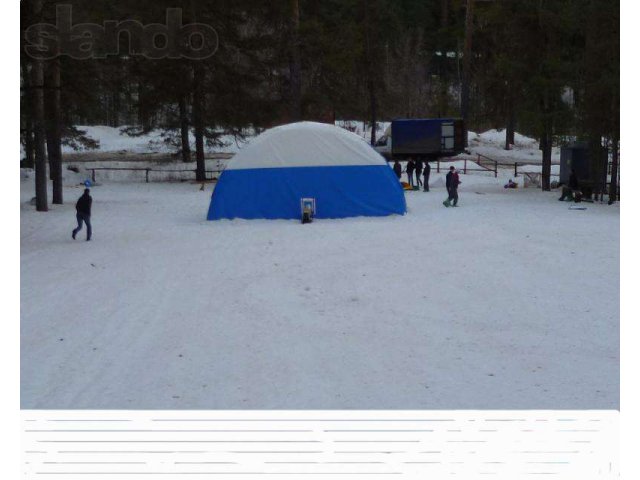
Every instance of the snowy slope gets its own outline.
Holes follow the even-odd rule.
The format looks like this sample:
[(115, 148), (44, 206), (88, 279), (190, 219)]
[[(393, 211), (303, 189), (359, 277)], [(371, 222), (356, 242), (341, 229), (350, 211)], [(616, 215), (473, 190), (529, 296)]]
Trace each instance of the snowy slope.
[[(172, 153), (176, 151), (176, 147), (167, 145), (161, 135), (161, 130), (155, 130), (147, 134), (138, 136), (130, 136), (122, 132), (123, 127), (95, 126), (77, 126), (76, 128), (86, 132), (85, 135), (99, 142), (99, 148), (86, 151), (93, 152), (117, 152), (140, 153)], [(227, 146), (221, 148), (209, 147), (205, 146), (206, 152), (213, 152), (222, 151), (234, 153), (242, 146), (243, 142), (230, 135), (223, 135), (220, 140)], [(73, 153), (77, 151), (68, 146), (63, 146), (63, 153)], [(190, 131), (190, 143), (193, 151), (195, 151), (195, 139)]]
[[(542, 156), (537, 140), (515, 133), (515, 143), (510, 150), (504, 150), (505, 140), (505, 130), (498, 131), (493, 129), (482, 133), (468, 132), (468, 149), (471, 153), (471, 157), (481, 154), (503, 163), (524, 163), (539, 164), (542, 160)], [(559, 163), (560, 159), (560, 148), (552, 147), (552, 163)]]
[[(444, 189), (407, 193), (409, 212), (406, 216), (317, 221), (305, 227), (294, 221), (204, 221), (211, 192), (189, 184), (108, 184), (92, 189), (94, 240), (71, 240), (75, 202), (82, 188), (65, 188), (66, 204), (40, 214), (24, 203), (33, 195), (33, 179), (21, 181), (21, 408), (222, 409), (353, 409), (613, 409), (619, 406), (618, 291), (619, 207), (591, 203), (585, 211), (569, 210), (569, 204), (557, 202), (556, 192), (502, 189), (503, 179), (479, 174), (462, 176), (460, 209), (443, 208)], [(433, 186), (442, 181), (434, 171)]]
[[(479, 154), (487, 156), (500, 162), (511, 163), (515, 162), (537, 164), (541, 162), (541, 154), (536, 140), (516, 133), (515, 138), (515, 144), (511, 150), (504, 150), (504, 131), (491, 130), (482, 133), (468, 132), (468, 143), (471, 156), (462, 155), (458, 158), (471, 158)], [(86, 135), (99, 142), (99, 148), (95, 150), (87, 150), (87, 152), (98, 152), (103, 153), (114, 152), (138, 154), (161, 153), (175, 153), (176, 148), (165, 144), (158, 129), (147, 134), (136, 137), (129, 136), (121, 132), (122, 128), (117, 128), (105, 126), (77, 126), (78, 129), (86, 131)], [(223, 152), (228, 153), (236, 153), (250, 140), (250, 136), (244, 141), (237, 139), (230, 135), (225, 135), (220, 138), (225, 143), (225, 147), (206, 147), (207, 153)], [(359, 121), (338, 120), (335, 124), (348, 129), (368, 140), (370, 137), (370, 129), (364, 129), (363, 123)], [(558, 163), (560, 158), (560, 149), (554, 146), (552, 154), (552, 163)], [(379, 122), (379, 137), (390, 124), (390, 122)], [(77, 153), (71, 147), (63, 146), (63, 153)], [(194, 140), (191, 135), (192, 150), (195, 150)], [(25, 153), (21, 150), (21, 156)]]

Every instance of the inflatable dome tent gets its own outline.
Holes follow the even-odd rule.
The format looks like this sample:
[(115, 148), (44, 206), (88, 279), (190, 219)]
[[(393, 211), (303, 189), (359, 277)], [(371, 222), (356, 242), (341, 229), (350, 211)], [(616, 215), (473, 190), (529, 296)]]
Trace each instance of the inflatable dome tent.
[(339, 218), (357, 216), (381, 216), (406, 213), (404, 193), (394, 173), (385, 160), (357, 135), (336, 126), (311, 122), (300, 122), (281, 126), (265, 131), (233, 157), (221, 175), (213, 192), (207, 218), (211, 220), (240, 218), (247, 219), (301, 219), (301, 199), (312, 198), (315, 203), (315, 218)]

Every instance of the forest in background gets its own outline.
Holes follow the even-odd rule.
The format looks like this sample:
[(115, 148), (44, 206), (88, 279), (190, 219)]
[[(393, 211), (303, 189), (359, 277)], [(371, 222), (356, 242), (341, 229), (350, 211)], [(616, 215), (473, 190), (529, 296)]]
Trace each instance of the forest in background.
[[(53, 203), (62, 203), (61, 143), (91, 147), (91, 142), (76, 125), (106, 125), (125, 128), (131, 136), (160, 128), (185, 161), (197, 161), (196, 179), (204, 179), (204, 144), (215, 145), (222, 134), (242, 134), (301, 119), (332, 122), (336, 119), (360, 120), (372, 124), (397, 118), (463, 117), (469, 129), (505, 128), (505, 148), (509, 148), (515, 130), (541, 140), (543, 189), (548, 189), (552, 146), (575, 139), (587, 141), (594, 151), (605, 144), (612, 150), (616, 169), (619, 138), (620, 3), (603, 0), (165, 0), (117, 0), (65, 1), (25, 0), (21, 2), (21, 141), (25, 151), (24, 165), (36, 168), (37, 210), (46, 210), (46, 164), (53, 187)], [(119, 54), (81, 60), (63, 54), (47, 60), (28, 54), (24, 32), (34, 23), (56, 24), (57, 5), (71, 5), (74, 24), (135, 20), (143, 24), (165, 24), (168, 8), (181, 8), (182, 24), (198, 23), (212, 26), (217, 34), (217, 51), (205, 60), (154, 58), (137, 54), (135, 42), (121, 33)], [(195, 136), (195, 152), (189, 144), (189, 131)], [(371, 143), (375, 143), (376, 129), (372, 129)]]

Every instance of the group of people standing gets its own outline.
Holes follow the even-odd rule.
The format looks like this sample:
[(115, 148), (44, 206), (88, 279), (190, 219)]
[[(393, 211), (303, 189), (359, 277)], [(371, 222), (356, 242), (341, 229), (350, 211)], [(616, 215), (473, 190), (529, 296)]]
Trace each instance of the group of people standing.
[[(417, 160), (409, 159), (406, 166), (406, 171), (410, 187), (423, 187), (424, 192), (429, 192), (429, 180), (431, 168), (429, 162), (424, 162), (420, 159)], [(446, 176), (446, 186), (448, 194), (448, 198), (442, 203), (447, 207), (457, 207), (458, 199), (458, 187), (461, 183), (458, 172), (456, 171), (455, 167), (451, 166)], [(399, 180), (403, 172), (402, 167), (399, 161), (395, 159), (393, 169)], [(423, 178), (422, 182), (420, 179), (421, 175)], [(415, 174), (415, 183), (414, 180), (414, 172)]]
[[(409, 185), (412, 187), (423, 187), (423, 191), (428, 192), (429, 190), (429, 180), (431, 168), (428, 162), (424, 162), (420, 159), (416, 160), (411, 159), (407, 162), (406, 171)], [(393, 169), (399, 180), (402, 174), (402, 167), (397, 159), (395, 160)], [(422, 175), (423, 180), (419, 179)], [(414, 180), (414, 172), (415, 174), (415, 183)]]

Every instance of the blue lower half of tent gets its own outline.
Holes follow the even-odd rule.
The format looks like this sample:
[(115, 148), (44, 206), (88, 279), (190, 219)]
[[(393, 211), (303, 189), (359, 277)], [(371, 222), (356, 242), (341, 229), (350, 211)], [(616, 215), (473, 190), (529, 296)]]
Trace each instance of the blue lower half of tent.
[(224, 170), (213, 192), (207, 220), (240, 218), (247, 219), (301, 219), (301, 210), (300, 203), (302, 198), (314, 198), (316, 205), (316, 218), (340, 218), (358, 216), (381, 216), (406, 213), (406, 204), (403, 190), (396, 176), (388, 165), (369, 166), (303, 167)]

